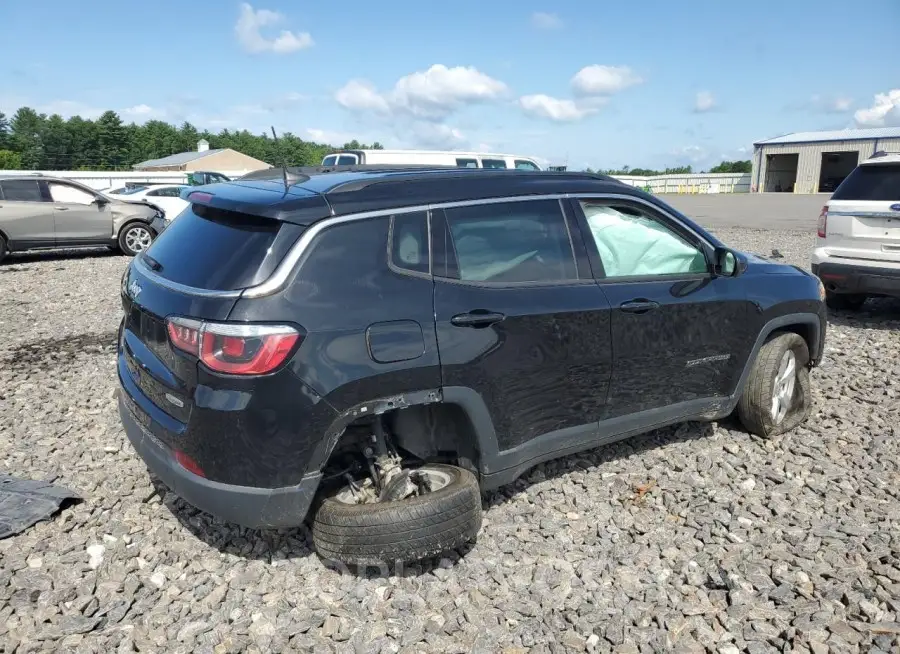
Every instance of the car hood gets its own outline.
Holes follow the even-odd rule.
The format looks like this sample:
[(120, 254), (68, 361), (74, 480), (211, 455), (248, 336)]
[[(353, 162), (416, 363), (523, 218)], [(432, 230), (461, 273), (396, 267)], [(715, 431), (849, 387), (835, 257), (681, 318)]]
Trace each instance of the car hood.
[(777, 260), (773, 260), (769, 256), (753, 253), (743, 252), (742, 254), (746, 257), (747, 261), (753, 272), (760, 274), (796, 274), (799, 273), (806, 275), (812, 274), (798, 266)]

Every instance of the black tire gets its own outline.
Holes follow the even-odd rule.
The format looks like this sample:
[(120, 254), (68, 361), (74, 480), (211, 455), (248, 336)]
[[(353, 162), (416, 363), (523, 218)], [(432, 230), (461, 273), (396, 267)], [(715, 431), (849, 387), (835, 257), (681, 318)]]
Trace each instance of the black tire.
[[(801, 336), (793, 333), (781, 333), (772, 337), (761, 348), (751, 370), (747, 384), (737, 406), (738, 417), (747, 431), (762, 437), (773, 437), (794, 429), (808, 418), (811, 410), (812, 402), (808, 364), (810, 358), (807, 344)], [(793, 390), (790, 407), (780, 422), (775, 415), (773, 399), (781, 365), (788, 351), (793, 355), (795, 365)]]
[[(153, 229), (145, 223), (141, 222), (132, 222), (123, 227), (119, 234), (118, 241), (119, 249), (125, 254), (129, 256), (135, 256), (149, 247), (149, 243), (144, 247), (138, 248), (132, 237), (143, 232), (149, 235), (150, 243), (155, 239), (156, 235)], [(141, 241), (146, 243), (146, 239), (142, 237)]]
[(826, 291), (826, 303), (827, 307), (834, 310), (849, 311), (855, 311), (860, 309), (866, 301), (867, 296), (862, 294), (849, 294), (835, 293), (830, 291)]
[(380, 503), (354, 505), (338, 501), (333, 494), (323, 499), (314, 516), (312, 528), (313, 541), (318, 554), (325, 559), (351, 565), (392, 565), (398, 562), (413, 562), (441, 554), (462, 546), (475, 539), (481, 527), (482, 513), (480, 490), (477, 479), (469, 470), (442, 464), (427, 464), (428, 468), (446, 473), (451, 479), (447, 485), (433, 492), (405, 499)]
[(8, 253), (8, 249), (7, 244), (3, 236), (0, 236), (0, 262), (2, 262), (6, 257)]

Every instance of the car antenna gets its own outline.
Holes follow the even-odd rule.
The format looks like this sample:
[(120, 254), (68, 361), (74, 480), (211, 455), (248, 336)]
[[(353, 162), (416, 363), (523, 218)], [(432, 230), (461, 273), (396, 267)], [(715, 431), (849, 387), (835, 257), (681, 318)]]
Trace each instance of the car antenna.
[(281, 164), (283, 176), (283, 180), (285, 192), (286, 195), (289, 190), (288, 174), (284, 159), (283, 153), (281, 150), (275, 130), (274, 126), (271, 126), (273, 137), (279, 157), (281, 160)]

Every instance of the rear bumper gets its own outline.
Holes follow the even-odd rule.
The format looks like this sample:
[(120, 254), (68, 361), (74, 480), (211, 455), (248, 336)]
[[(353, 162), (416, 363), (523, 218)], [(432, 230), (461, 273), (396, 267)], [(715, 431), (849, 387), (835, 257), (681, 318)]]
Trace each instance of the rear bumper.
[(827, 290), (836, 293), (847, 293), (886, 296), (900, 297), (900, 268), (887, 268), (867, 266), (851, 265), (830, 262), (812, 263), (812, 272), (821, 279)]
[[(151, 471), (179, 496), (194, 506), (226, 521), (250, 528), (266, 528), (297, 527), (303, 524), (321, 479), (321, 473), (306, 474), (297, 486), (271, 489), (226, 484), (205, 479), (188, 471), (176, 461), (172, 452), (144, 425), (139, 422), (135, 412), (142, 412), (139, 407), (130, 408), (125, 389), (119, 388), (119, 412), (128, 439)], [(144, 422), (152, 419), (146, 413)]]

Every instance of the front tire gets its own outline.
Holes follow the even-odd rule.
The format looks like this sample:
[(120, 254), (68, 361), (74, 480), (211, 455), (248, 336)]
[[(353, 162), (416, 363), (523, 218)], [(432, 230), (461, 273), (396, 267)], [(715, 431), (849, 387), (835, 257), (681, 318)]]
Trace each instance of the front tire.
[(346, 501), (349, 486), (323, 499), (315, 514), (312, 527), (313, 542), (318, 553), (325, 559), (352, 565), (379, 565), (418, 561), (458, 548), (475, 539), (481, 526), (481, 499), (478, 481), (470, 471), (445, 464), (426, 464), (420, 468), (446, 477), (446, 484), (434, 491), (399, 500), (354, 505)]
[(145, 223), (135, 222), (125, 226), (119, 234), (118, 243), (122, 252), (129, 256), (135, 256), (149, 248), (155, 237), (154, 231)]
[(8, 253), (8, 249), (7, 244), (3, 236), (0, 236), (0, 262), (2, 262), (6, 257)]
[(826, 291), (826, 303), (827, 307), (833, 310), (848, 311), (856, 311), (860, 309), (867, 299), (866, 295), (860, 294), (847, 294), (835, 293), (830, 291)]
[(776, 436), (792, 430), (807, 419), (811, 411), (812, 401), (808, 365), (810, 359), (808, 347), (804, 339), (795, 333), (782, 333), (772, 338), (762, 346), (753, 365), (745, 388), (737, 407), (740, 421), (749, 432), (767, 438)]

